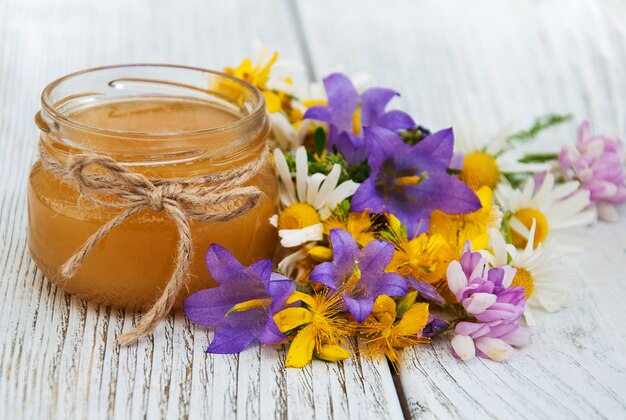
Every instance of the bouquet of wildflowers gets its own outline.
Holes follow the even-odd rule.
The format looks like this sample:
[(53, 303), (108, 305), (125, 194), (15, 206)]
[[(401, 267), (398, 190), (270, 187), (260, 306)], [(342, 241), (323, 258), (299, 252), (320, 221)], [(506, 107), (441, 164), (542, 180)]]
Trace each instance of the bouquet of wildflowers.
[(388, 109), (389, 102), (399, 94), (392, 89), (377, 87), (362, 90), (346, 74), (333, 73), (323, 79), (323, 86), (298, 87), (289, 74), (291, 64), (265, 52), (256, 63), (249, 59), (226, 71), (257, 86), (265, 96), (276, 146), (273, 157), (279, 184), (279, 212), (266, 222), (276, 227), (280, 243), (276, 261), (263, 260), (246, 267), (222, 247), (214, 243), (207, 252), (207, 267), (220, 286), (193, 294), (185, 300), (185, 312), (192, 321), (216, 329), (209, 353), (238, 353), (255, 341), (265, 345), (289, 345), (286, 366), (303, 367), (315, 358), (333, 362), (350, 357), (360, 342), (359, 354), (369, 357), (385, 357), (396, 366), (401, 348), (427, 344), (438, 335), (450, 337), (453, 356), (465, 360), (478, 356), (500, 361), (512, 356), (514, 350), (531, 344), (533, 319), (529, 307), (555, 311), (568, 304), (568, 272), (559, 262), (562, 256), (576, 250), (566, 236), (569, 229), (589, 225), (600, 219), (616, 221), (615, 204), (626, 201), (625, 148), (619, 139), (592, 135), (588, 122), (581, 123), (576, 144), (563, 148), (559, 154), (523, 155), (517, 144), (533, 139), (537, 133), (570, 118), (556, 115), (539, 118), (529, 130), (486, 136), (476, 129), (476, 119), (466, 118), (451, 128), (430, 131), (401, 110)]

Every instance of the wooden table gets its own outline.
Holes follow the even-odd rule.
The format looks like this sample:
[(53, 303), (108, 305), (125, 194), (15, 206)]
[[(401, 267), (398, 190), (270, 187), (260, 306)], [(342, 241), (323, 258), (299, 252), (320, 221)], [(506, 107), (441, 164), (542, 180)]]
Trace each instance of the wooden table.
[[(132, 62), (165, 62), (217, 68), (236, 63), (251, 50), (251, 39), (260, 38), (287, 57), (304, 61), (311, 76), (318, 78), (342, 64), (347, 71), (368, 70), (376, 83), (402, 91), (402, 106), (431, 129), (450, 126), (453, 111), (473, 96), (486, 130), (494, 130), (512, 117), (522, 129), (537, 115), (549, 112), (572, 112), (580, 119), (588, 117), (596, 130), (626, 138), (626, 3), (622, 1), (493, 0), (455, 1), (308, 1), (106, 0), (1, 0), (0, 5), (0, 299), (0, 418), (258, 418), (399, 418), (404, 415), (440, 418), (626, 418), (626, 324), (623, 318), (626, 299), (626, 207), (621, 208), (621, 224), (602, 224), (579, 233), (588, 250), (579, 257), (578, 277), (571, 279), (577, 303), (557, 314), (536, 313), (535, 344), (505, 364), (476, 359), (464, 364), (453, 359), (446, 339), (403, 352), (399, 376), (392, 373), (385, 361), (352, 360), (337, 364), (317, 362), (302, 370), (284, 369), (285, 350), (255, 347), (235, 356), (206, 355), (205, 350), (212, 334), (177, 314), (161, 324), (154, 335), (132, 347), (120, 348), (113, 338), (136, 323), (138, 316), (83, 302), (61, 292), (44, 278), (29, 258), (26, 240), (26, 185), (28, 171), (36, 155), (37, 130), (32, 120), (41, 90), (49, 81), (75, 70), (105, 64)], [(553, 150), (566, 141), (573, 141), (574, 127), (571, 123), (541, 138), (540, 150)]]

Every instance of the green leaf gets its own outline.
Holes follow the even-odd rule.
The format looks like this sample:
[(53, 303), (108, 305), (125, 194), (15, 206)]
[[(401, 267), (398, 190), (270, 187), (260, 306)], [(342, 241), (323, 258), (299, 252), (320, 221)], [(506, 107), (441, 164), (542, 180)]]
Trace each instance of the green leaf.
[(534, 154), (528, 154), (519, 159), (519, 162), (524, 163), (542, 163), (547, 161), (554, 160), (558, 158), (558, 153), (536, 153)]
[(549, 115), (542, 116), (536, 119), (532, 126), (527, 130), (520, 131), (511, 135), (507, 138), (507, 142), (509, 143), (517, 141), (527, 141), (533, 139), (541, 132), (547, 129), (572, 119), (573, 115), (569, 114), (565, 115), (555, 114), (547, 114)]
[(317, 127), (314, 133), (315, 150), (317, 155), (321, 156), (325, 149), (326, 145), (326, 134), (323, 128), (321, 127)]

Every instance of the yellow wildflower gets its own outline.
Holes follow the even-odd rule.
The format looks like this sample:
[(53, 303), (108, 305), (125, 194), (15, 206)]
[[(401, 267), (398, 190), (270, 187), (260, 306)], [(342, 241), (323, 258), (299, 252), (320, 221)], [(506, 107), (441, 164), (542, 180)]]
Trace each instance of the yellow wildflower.
[(310, 363), (314, 350), (323, 360), (342, 360), (349, 356), (348, 352), (340, 350), (341, 344), (346, 336), (351, 335), (352, 329), (349, 321), (342, 316), (342, 300), (340, 296), (335, 294), (331, 295), (324, 290), (311, 295), (295, 291), (285, 303), (290, 304), (300, 300), (304, 305), (300, 307), (289, 307), (277, 313), (273, 319), (281, 332), (286, 333), (298, 329), (291, 343), (286, 360), (286, 367), (303, 367)]
[(430, 233), (441, 235), (447, 243), (452, 244), (456, 251), (457, 256), (461, 255), (465, 241), (470, 240), (474, 250), (484, 249), (487, 245), (488, 239), (487, 229), (492, 228), (499, 228), (501, 223), (502, 215), (498, 206), (493, 203), (493, 192), (488, 186), (482, 186), (476, 193), (483, 207), (475, 212), (461, 215), (449, 215), (438, 210), (434, 211), (431, 216)]
[(393, 258), (390, 264), (390, 269), (404, 276), (410, 275), (416, 279), (424, 281), (437, 287), (442, 281), (445, 275), (448, 263), (455, 257), (454, 251), (442, 236), (437, 234), (433, 235), (424, 233), (419, 236), (411, 240), (402, 240), (396, 244), (396, 250)]
[(323, 222), (325, 233), (329, 234), (330, 230), (337, 228), (345, 230), (351, 234), (351, 235), (361, 247), (376, 239), (373, 232), (375, 230), (372, 224), (371, 215), (367, 213), (351, 212), (346, 217), (341, 215), (334, 215), (327, 219)]
[(365, 352), (366, 357), (373, 358), (384, 356), (396, 367), (399, 359), (398, 350), (408, 346), (419, 344), (425, 344), (429, 342), (427, 338), (418, 336), (428, 321), (428, 303), (414, 303), (401, 315), (401, 319), (397, 321), (396, 302), (387, 295), (381, 295), (376, 299), (372, 313), (363, 323), (359, 325), (359, 330), (367, 346)]

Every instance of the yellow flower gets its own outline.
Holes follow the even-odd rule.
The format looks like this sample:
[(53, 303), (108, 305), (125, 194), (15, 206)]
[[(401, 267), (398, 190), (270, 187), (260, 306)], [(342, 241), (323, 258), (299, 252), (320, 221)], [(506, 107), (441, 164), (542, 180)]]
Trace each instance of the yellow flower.
[(325, 360), (341, 360), (350, 356), (346, 351), (342, 352), (339, 348), (345, 337), (351, 335), (352, 329), (348, 320), (342, 316), (342, 301), (339, 295), (331, 295), (326, 291), (321, 291), (310, 295), (300, 292), (294, 292), (285, 303), (290, 304), (300, 300), (305, 306), (301, 307), (291, 307), (278, 312), (273, 318), (280, 331), (285, 333), (299, 329), (294, 337), (289, 349), (286, 360), (286, 367), (303, 367), (310, 363), (314, 351)]
[(387, 295), (381, 295), (376, 299), (372, 313), (359, 327), (359, 331), (367, 346), (365, 352), (366, 357), (373, 358), (384, 356), (397, 368), (398, 358), (398, 350), (408, 346), (429, 343), (428, 339), (418, 335), (428, 322), (428, 303), (416, 303), (412, 305), (401, 315), (401, 319), (397, 321), (396, 302)]
[(371, 215), (367, 213), (352, 212), (348, 214), (347, 218), (341, 215), (335, 215), (335, 214), (323, 222), (325, 233), (328, 234), (332, 229), (339, 228), (345, 230), (351, 234), (351, 235), (361, 247), (376, 239), (373, 233), (374, 229), (372, 222)]
[(416, 279), (428, 282), (436, 287), (443, 281), (448, 263), (455, 257), (454, 251), (442, 236), (437, 234), (433, 235), (425, 233), (411, 240), (402, 240), (396, 244), (396, 250), (393, 258), (390, 264), (390, 269), (404, 276), (410, 275)]
[(269, 59), (265, 63), (261, 60), (255, 64), (250, 58), (244, 58), (240, 64), (236, 67), (226, 67), (224, 70), (226, 73), (244, 80), (256, 87), (262, 90), (266, 89), (266, 85), (269, 78), (271, 67), (278, 59), (278, 53), (274, 52)]
[(474, 250), (484, 249), (487, 245), (488, 239), (487, 229), (492, 228), (499, 228), (501, 223), (502, 215), (498, 206), (493, 203), (493, 192), (488, 186), (482, 186), (476, 193), (483, 207), (475, 212), (461, 215), (449, 215), (438, 210), (434, 211), (431, 216), (431, 225), (430, 229), (431, 233), (440, 235), (450, 244), (456, 249), (457, 256), (461, 255), (463, 247), (466, 241), (470, 240)]

